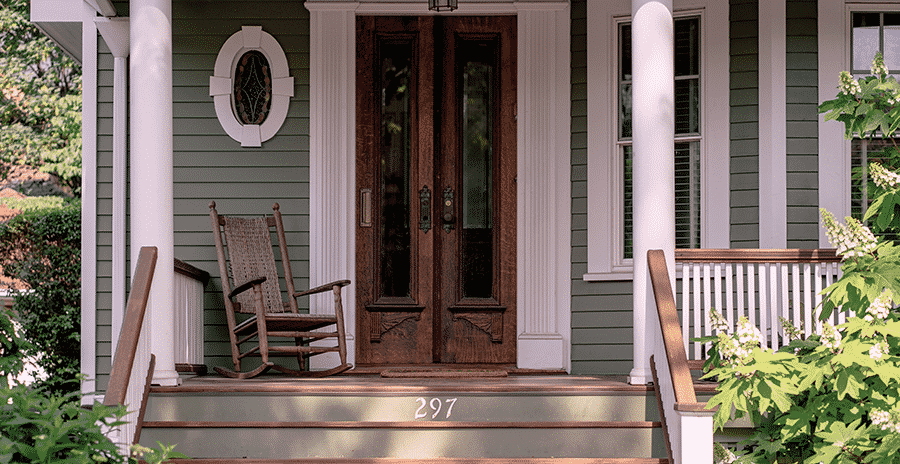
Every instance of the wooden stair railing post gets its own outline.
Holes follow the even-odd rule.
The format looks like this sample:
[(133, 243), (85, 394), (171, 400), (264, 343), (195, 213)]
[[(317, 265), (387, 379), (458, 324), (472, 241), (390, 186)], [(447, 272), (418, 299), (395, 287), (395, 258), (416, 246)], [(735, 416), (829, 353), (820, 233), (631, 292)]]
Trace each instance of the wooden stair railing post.
[[(713, 429), (713, 410), (706, 410), (706, 402), (697, 402), (675, 304), (674, 294), (667, 267), (665, 255), (662, 250), (649, 250), (647, 254), (648, 268), (660, 325), (664, 353), (660, 360), (653, 356), (652, 370), (662, 409), (660, 413), (671, 446), (669, 450), (675, 464), (712, 463)], [(657, 366), (662, 372), (663, 376), (657, 376)], [(668, 398), (669, 393), (675, 398)]]
[[(142, 247), (139, 254), (121, 331), (116, 348), (108, 386), (104, 399), (103, 404), (107, 406), (117, 406), (125, 404), (129, 389), (129, 385), (137, 352), (157, 259), (158, 251), (156, 247)], [(143, 393), (136, 402), (140, 402), (134, 428), (135, 437), (128, 442), (133, 443), (138, 437), (149, 385), (155, 360), (150, 353), (150, 368)]]

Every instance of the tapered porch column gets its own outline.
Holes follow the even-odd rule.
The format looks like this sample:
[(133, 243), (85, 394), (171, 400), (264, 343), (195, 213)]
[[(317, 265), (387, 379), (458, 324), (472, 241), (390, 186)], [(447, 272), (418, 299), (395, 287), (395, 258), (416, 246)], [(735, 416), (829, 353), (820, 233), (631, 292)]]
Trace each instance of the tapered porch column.
[(656, 310), (646, 261), (647, 251), (651, 249), (664, 249), (670, 273), (674, 271), (675, 228), (674, 195), (674, 56), (672, 0), (632, 0), (633, 139), (634, 251), (633, 311), (634, 323), (634, 367), (628, 379), (632, 384), (645, 384), (652, 378), (649, 367), (649, 357), (657, 340)]
[(149, 315), (151, 352), (156, 355), (156, 365), (152, 383), (167, 386), (177, 385), (178, 381), (174, 360), (174, 265), (173, 182), (172, 58), (171, 0), (130, 0), (130, 28), (130, 95), (131, 161), (130, 165), (131, 207), (131, 244), (132, 266), (136, 262), (137, 254), (141, 246), (157, 246), (159, 254), (149, 301)]

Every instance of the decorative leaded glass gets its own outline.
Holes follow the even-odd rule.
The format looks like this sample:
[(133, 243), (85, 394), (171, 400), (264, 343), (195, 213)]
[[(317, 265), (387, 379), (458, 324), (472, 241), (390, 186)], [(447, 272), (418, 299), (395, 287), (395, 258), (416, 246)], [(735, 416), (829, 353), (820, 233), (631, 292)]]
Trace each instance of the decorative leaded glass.
[(270, 112), (272, 96), (272, 82), (271, 69), (265, 56), (259, 50), (252, 50), (243, 54), (238, 61), (234, 75), (234, 109), (238, 120), (245, 125), (258, 125), (263, 123)]

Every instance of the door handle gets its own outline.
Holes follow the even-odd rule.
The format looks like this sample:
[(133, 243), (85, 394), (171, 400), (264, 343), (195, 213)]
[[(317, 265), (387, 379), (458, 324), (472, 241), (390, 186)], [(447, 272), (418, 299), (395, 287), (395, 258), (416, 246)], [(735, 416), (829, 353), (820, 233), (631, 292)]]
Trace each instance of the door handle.
[(420, 208), (420, 216), (419, 227), (425, 234), (432, 228), (431, 209), (431, 191), (427, 185), (424, 185), (422, 189), (419, 190)]
[(448, 234), (454, 227), (456, 220), (454, 213), (454, 192), (452, 188), (448, 186), (443, 190), (443, 228)]

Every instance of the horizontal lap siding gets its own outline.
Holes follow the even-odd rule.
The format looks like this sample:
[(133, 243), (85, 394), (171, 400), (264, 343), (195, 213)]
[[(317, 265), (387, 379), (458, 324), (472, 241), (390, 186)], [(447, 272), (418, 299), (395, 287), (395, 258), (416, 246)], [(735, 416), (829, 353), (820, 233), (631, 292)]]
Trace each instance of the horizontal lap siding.
[(573, 2), (571, 6), (572, 22), (572, 68), (571, 72), (572, 86), (572, 169), (571, 173), (572, 191), (572, 374), (626, 374), (632, 369), (632, 311), (631, 282), (586, 282), (581, 278), (587, 271), (587, 97), (586, 4), (583, 0)]
[[(173, 4), (174, 132), (174, 173), (175, 257), (210, 273), (213, 278), (206, 288), (204, 299), (205, 365), (232, 367), (226, 327), (220, 278), (209, 218), (209, 201), (215, 201), (220, 215), (254, 215), (271, 214), (273, 202), (281, 206), (296, 287), (308, 287), (309, 249), (309, 90), (309, 18), (307, 10), (297, 1), (264, 0), (251, 2), (240, 0), (204, 2), (174, 0)], [(261, 148), (243, 148), (225, 133), (216, 117), (213, 100), (209, 95), (209, 81), (220, 48), (231, 35), (241, 30), (241, 26), (260, 26), (278, 41), (286, 55), (295, 86), (287, 118), (275, 137), (263, 143)]]
[(112, 172), (113, 157), (112, 150), (113, 74), (114, 58), (101, 36), (98, 40), (98, 56), (97, 97), (98, 102), (97, 133), (97, 214), (96, 313), (96, 390), (105, 392), (111, 367), (112, 311)]
[(731, 217), (730, 242), (733, 248), (757, 248), (759, 244), (759, 98), (758, 82), (759, 72), (758, 47), (758, 0), (731, 0), (729, 7), (730, 21), (730, 160)]
[(817, 140), (818, 126), (817, 100), (818, 96), (817, 49), (817, 0), (789, 0), (786, 5), (787, 14), (786, 61), (786, 103), (787, 139), (786, 143), (787, 185), (787, 247), (792, 248), (818, 248), (818, 144)]

